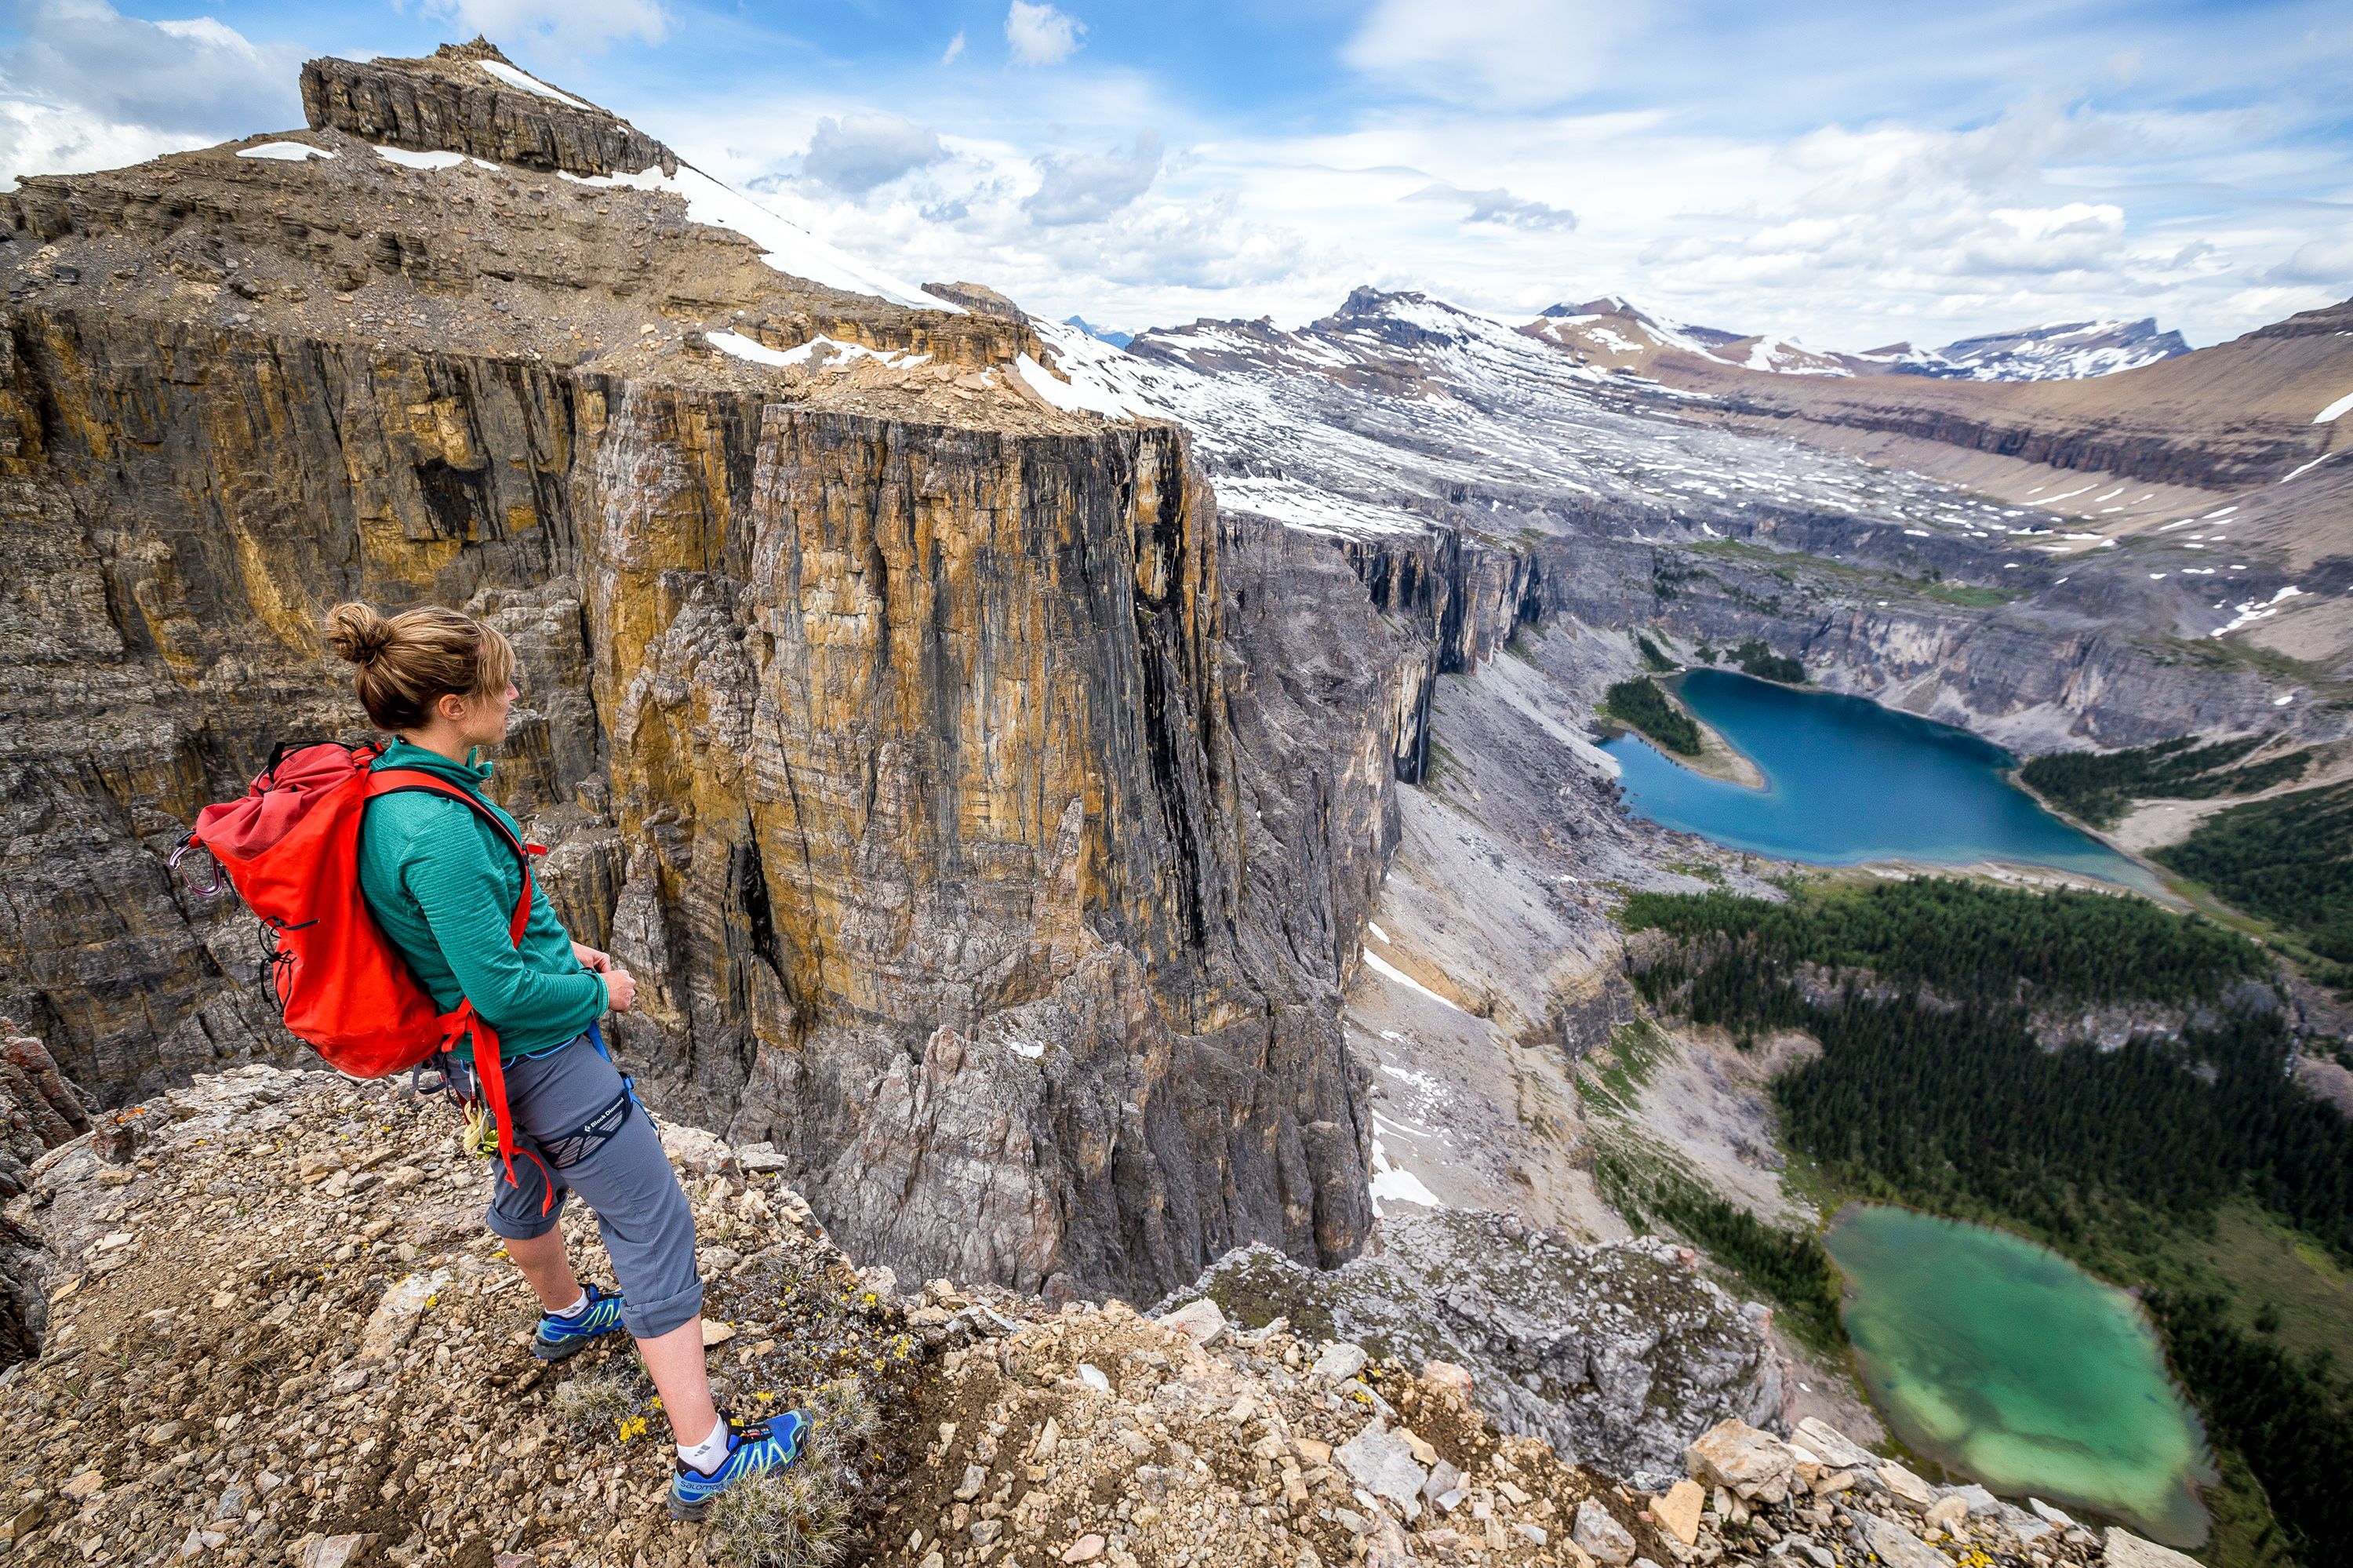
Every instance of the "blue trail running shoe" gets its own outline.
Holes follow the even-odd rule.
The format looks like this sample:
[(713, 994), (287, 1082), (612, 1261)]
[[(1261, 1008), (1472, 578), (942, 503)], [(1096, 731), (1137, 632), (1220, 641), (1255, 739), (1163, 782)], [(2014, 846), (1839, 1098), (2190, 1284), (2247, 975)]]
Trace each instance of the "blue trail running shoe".
[(588, 1302), (575, 1314), (565, 1318), (544, 1312), (539, 1321), (531, 1349), (534, 1357), (546, 1363), (560, 1361), (576, 1353), (594, 1340), (623, 1327), (623, 1298), (591, 1284), (585, 1287)]
[(720, 1416), (727, 1431), (727, 1456), (715, 1470), (707, 1476), (681, 1460), (676, 1462), (669, 1510), (674, 1519), (691, 1522), (702, 1520), (713, 1499), (738, 1482), (769, 1470), (788, 1467), (798, 1459), (813, 1421), (805, 1411), (797, 1409), (772, 1419), (746, 1426), (723, 1413)]

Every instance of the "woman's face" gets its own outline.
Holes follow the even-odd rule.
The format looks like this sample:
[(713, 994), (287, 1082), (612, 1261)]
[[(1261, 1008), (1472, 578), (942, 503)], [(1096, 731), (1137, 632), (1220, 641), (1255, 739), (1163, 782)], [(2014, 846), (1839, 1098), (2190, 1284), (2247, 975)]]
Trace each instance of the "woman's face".
[(511, 681), (501, 693), (495, 694), (480, 694), (467, 701), (468, 718), (463, 737), (469, 746), (489, 747), (499, 745), (505, 737), (512, 705), (519, 695), (519, 687)]

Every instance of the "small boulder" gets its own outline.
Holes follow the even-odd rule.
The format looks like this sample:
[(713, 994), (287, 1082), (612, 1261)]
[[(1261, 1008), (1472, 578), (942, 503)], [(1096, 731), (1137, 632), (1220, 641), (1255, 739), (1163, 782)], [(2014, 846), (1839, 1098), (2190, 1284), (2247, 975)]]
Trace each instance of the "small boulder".
[(1885, 1461), (1877, 1466), (1876, 1473), (1881, 1482), (1894, 1497), (1916, 1509), (1926, 1510), (1936, 1500), (1936, 1492), (1924, 1479), (1899, 1463)]
[(345, 1534), (317, 1537), (306, 1542), (294, 1559), (295, 1568), (351, 1568), (366, 1561), (379, 1539), (375, 1534)]
[(1179, 1330), (1204, 1346), (1213, 1342), (1227, 1328), (1227, 1320), (1215, 1300), (1203, 1297), (1168, 1312), (1160, 1320), (1164, 1326)]
[(1768, 1434), (1733, 1417), (1718, 1424), (1685, 1449), (1686, 1474), (1701, 1482), (1724, 1487), (1743, 1499), (1778, 1503), (1788, 1499), (1795, 1469), (1795, 1457), (1788, 1447)]
[(1951, 1568), (1950, 1561), (1900, 1524), (1861, 1510), (1852, 1511), (1855, 1540), (1863, 1551), (1876, 1556), (1883, 1568)]
[(2195, 1568), (2194, 1560), (2178, 1552), (2138, 1537), (2119, 1527), (2111, 1527), (2105, 1533), (2105, 1561), (2109, 1568)]
[(1358, 1487), (1372, 1495), (1392, 1500), (1409, 1522), (1418, 1519), (1421, 1510), (1420, 1495), (1429, 1477), (1401, 1436), (1377, 1419), (1335, 1452), (1335, 1458)]
[(1704, 1500), (1704, 1489), (1695, 1481), (1687, 1478), (1676, 1482), (1666, 1493), (1653, 1499), (1651, 1510), (1662, 1528), (1686, 1547), (1695, 1543)]
[(1794, 1440), (1829, 1467), (1835, 1468), (1871, 1468), (1881, 1462), (1878, 1457), (1817, 1418), (1809, 1416), (1798, 1423), (1793, 1433)]
[(1968, 1514), (1974, 1518), (2000, 1514), (2005, 1506), (1982, 1485), (1972, 1483), (1948, 1489), (1945, 1495), (1961, 1499), (1966, 1504)]
[(1969, 1510), (1968, 1499), (1957, 1494), (1947, 1494), (1940, 1498), (1926, 1510), (1925, 1519), (1926, 1523), (1936, 1528), (1949, 1531), (1968, 1517)]
[(665, 1122), (659, 1128), (660, 1140), (669, 1160), (682, 1173), (698, 1178), (718, 1174), (733, 1164), (733, 1150), (723, 1139), (707, 1130), (674, 1122)]
[(1473, 1384), (1472, 1375), (1467, 1369), (1448, 1361), (1433, 1360), (1426, 1362), (1422, 1370), (1424, 1380), (1466, 1402), (1472, 1394)]
[(1588, 1497), (1579, 1503), (1571, 1531), (1574, 1542), (1596, 1561), (1620, 1568), (1634, 1560), (1637, 1544), (1632, 1535), (1596, 1499)]
[(1311, 1370), (1312, 1375), (1321, 1382), (1336, 1384), (1357, 1376), (1368, 1361), (1367, 1353), (1361, 1346), (1341, 1340), (1328, 1345), (1318, 1357)]
[(427, 1274), (410, 1274), (385, 1292), (362, 1331), (359, 1356), (362, 1361), (379, 1360), (404, 1347), (431, 1298), (452, 1282), (453, 1275), (444, 1267)]
[(1080, 1537), (1062, 1552), (1060, 1560), (1066, 1564), (1078, 1564), (1092, 1561), (1103, 1554), (1106, 1545), (1105, 1538), (1099, 1533), (1090, 1532)]

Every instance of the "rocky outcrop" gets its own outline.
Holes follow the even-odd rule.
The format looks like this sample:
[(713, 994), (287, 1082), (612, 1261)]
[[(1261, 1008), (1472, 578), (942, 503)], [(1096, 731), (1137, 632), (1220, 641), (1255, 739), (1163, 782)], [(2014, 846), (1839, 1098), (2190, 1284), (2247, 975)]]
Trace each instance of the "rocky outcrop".
[(91, 1118), (82, 1099), (37, 1038), (19, 1033), (13, 1022), (0, 1017), (0, 1200), (23, 1192), (28, 1178), (28, 1168), (47, 1151), (91, 1129)]
[[(1525, 1229), (1515, 1218), (1446, 1211), (1386, 1217), (1382, 1250), (1327, 1274), (1306, 1271), (1262, 1248), (1227, 1256), (1178, 1298), (1203, 1297), (1247, 1322), (1275, 1318), (1417, 1365), (1434, 1359), (1468, 1369), (1477, 1404), (1505, 1431), (1543, 1439), (1554, 1452), (1662, 1489), (1680, 1465), (1683, 1446), (1716, 1422), (1736, 1415), (1759, 1424), (1783, 1422), (1787, 1373), (1764, 1330), (1765, 1308), (1742, 1307), (1698, 1273), (1696, 1254), (1654, 1239), (1592, 1245)], [(1353, 1367), (1326, 1381), (1338, 1383), (1356, 1374)]]
[[(480, 37), (466, 45), (445, 45), (425, 58), (355, 61), (327, 56), (304, 65), (300, 86), (309, 125), (409, 150), (457, 152), (495, 163), (585, 176), (638, 172), (659, 165), (667, 175), (677, 173), (676, 154), (617, 117), (575, 98), (518, 84), (526, 79), (495, 47)], [(483, 69), (486, 61), (505, 69), (502, 75)]]
[(1434, 527), (1423, 533), (1345, 535), (1333, 541), (1355, 571), (1375, 609), (1412, 633), (1417, 645), (1413, 671), (1398, 695), (1396, 770), (1399, 782), (1421, 783), (1428, 768), (1430, 706), (1435, 680), (1441, 674), (1467, 672), (1498, 652), (1519, 625), (1542, 612), (1541, 568), (1535, 555), (1504, 547), (1461, 529)]
[[(33, 183), (2, 202), (15, 270), (0, 362), (0, 542), (28, 567), (0, 619), (11, 683), (5, 867), (19, 895), (0, 907), (0, 995), (100, 1095), (123, 1098), (289, 1045), (254, 985), (250, 927), (164, 874), (164, 858), (202, 802), (237, 792), (280, 737), (363, 733), (344, 671), (321, 656), (317, 618), (341, 598), (461, 604), (508, 630), (527, 673), (496, 789), (552, 849), (544, 880), (568, 922), (640, 974), (640, 1005), (614, 1032), (663, 1108), (776, 1146), (820, 1213), (876, 1263), (1042, 1288), (1157, 1295), (1249, 1240), (1327, 1264), (1356, 1251), (1369, 1226), (1358, 1085), (1337, 1020), (1339, 991), (1393, 841), (1394, 689), (1409, 657), (1340, 567), (1290, 578), (1258, 567), (1281, 542), (1219, 519), (1177, 429), (1068, 414), (1014, 369), (1036, 342), (1018, 318), (911, 311), (778, 273), (742, 235), (690, 222), (677, 196), (545, 178), (522, 166), (412, 171), (331, 129), (313, 137), (335, 156), (290, 164), (202, 152), (115, 174)], [(426, 102), (480, 63), (464, 53), (375, 65)], [(1229, 557), (1262, 588), (1230, 608), (1219, 577)], [(1323, 669), (1330, 704), (1289, 673)]]
[[(37, 1039), (18, 1033), (13, 1022), (0, 1018), (0, 1199), (12, 1199), (26, 1192), (34, 1168), (47, 1152), (91, 1130), (91, 1119), (80, 1098)], [(38, 1239), (14, 1220), (0, 1218), (0, 1364), (37, 1353), (46, 1319), (46, 1302), (39, 1287)]]

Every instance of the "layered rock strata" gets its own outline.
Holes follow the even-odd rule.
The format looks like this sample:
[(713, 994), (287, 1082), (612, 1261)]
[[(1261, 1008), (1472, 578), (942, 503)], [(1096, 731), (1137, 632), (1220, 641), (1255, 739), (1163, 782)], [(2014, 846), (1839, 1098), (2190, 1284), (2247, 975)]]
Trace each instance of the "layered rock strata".
[[(1072, 413), (1019, 314), (916, 311), (780, 270), (781, 257), (669, 192), (565, 177), (646, 155), (597, 116), (524, 90), (478, 99), (480, 54), (313, 69), (313, 126), (291, 154), (220, 148), (108, 174), (31, 181), (0, 202), (10, 301), (0, 345), (0, 541), (18, 565), (0, 620), (9, 679), (0, 993), (85, 1084), (117, 1097), (289, 1045), (254, 983), (251, 927), (164, 869), (198, 806), (239, 791), (279, 738), (363, 734), (345, 670), (322, 656), (315, 627), (338, 599), (461, 604), (511, 634), (527, 677), (495, 789), (553, 849), (544, 878), (568, 922), (641, 975), (640, 1005), (615, 1032), (664, 1107), (779, 1147), (821, 1213), (875, 1260), (1042, 1288), (1157, 1295), (1244, 1241), (1327, 1264), (1354, 1253), (1368, 1226), (1358, 1085), (1336, 1020), (1338, 990), (1394, 838), (1392, 689), (1409, 641), (1385, 629), (1345, 572), (1266, 572), (1272, 537), (1223, 525), (1179, 429)], [(363, 101), (391, 103), (407, 136), (474, 158), (417, 168), (346, 132)], [(1261, 589), (1229, 608), (1219, 577), (1229, 563)]]
[(376, 143), (420, 152), (452, 151), (500, 164), (585, 175), (638, 172), (656, 165), (674, 175), (678, 158), (670, 149), (608, 111), (536, 84), (482, 37), (467, 45), (444, 45), (426, 58), (355, 61), (332, 57), (311, 60), (301, 69), (301, 86), (306, 118), (312, 127), (334, 129)]

